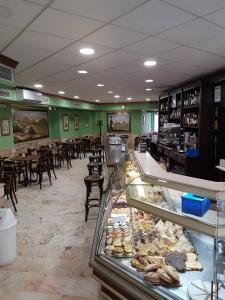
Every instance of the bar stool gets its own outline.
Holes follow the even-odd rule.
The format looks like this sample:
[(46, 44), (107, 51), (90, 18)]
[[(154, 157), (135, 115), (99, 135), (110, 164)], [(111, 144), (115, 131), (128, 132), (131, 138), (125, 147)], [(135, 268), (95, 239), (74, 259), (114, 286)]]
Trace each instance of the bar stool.
[[(84, 179), (84, 182), (86, 186), (86, 192), (85, 211), (85, 222), (87, 222), (89, 211), (92, 207), (100, 207), (101, 202), (103, 193), (103, 187), (104, 177), (97, 174), (93, 174), (88, 176), (87, 175)], [(93, 187), (98, 187), (99, 189), (99, 193), (93, 190)]]
[(95, 162), (101, 162), (102, 158), (100, 155), (90, 155), (89, 157), (89, 161), (90, 163)]
[(91, 162), (93, 163), (88, 163), (87, 166), (89, 173), (89, 175), (95, 174), (102, 175), (102, 169), (103, 163), (101, 162)]

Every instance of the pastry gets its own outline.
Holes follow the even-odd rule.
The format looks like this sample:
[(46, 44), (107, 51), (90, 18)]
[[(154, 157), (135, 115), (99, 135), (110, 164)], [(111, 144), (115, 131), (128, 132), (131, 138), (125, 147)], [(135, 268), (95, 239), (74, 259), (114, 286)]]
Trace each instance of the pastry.
[(122, 245), (121, 239), (117, 238), (119, 239), (115, 239), (113, 242), (113, 246), (116, 247), (121, 247)]
[(195, 251), (194, 248), (187, 238), (185, 238), (180, 240), (179, 240), (175, 246), (174, 250), (182, 253), (194, 252)]
[(105, 253), (108, 255), (112, 255), (112, 253), (115, 247), (113, 245), (109, 245), (105, 247)]
[(158, 284), (162, 283), (162, 281), (159, 275), (155, 272), (149, 272), (144, 274), (144, 279), (148, 282), (154, 284)]
[(200, 262), (198, 261), (191, 260), (187, 260), (185, 264), (186, 266), (186, 270), (189, 271), (193, 270), (200, 271), (203, 269), (203, 268)]
[(187, 259), (187, 261), (196, 261), (197, 259), (197, 254), (193, 253), (186, 253)]
[(147, 272), (151, 271), (156, 270), (162, 266), (159, 264), (149, 264), (144, 267), (145, 272)]
[(211, 295), (211, 283), (209, 282), (203, 282), (199, 280), (192, 282), (191, 283), (188, 288), (187, 295), (188, 293), (188, 299), (193, 300), (216, 300), (224, 300), (225, 298), (225, 289), (219, 286), (218, 289), (218, 298), (216, 297), (215, 292), (216, 288), (214, 283), (213, 288), (213, 295)]
[(174, 267), (167, 265), (163, 267), (163, 270), (175, 281), (180, 282), (179, 274), (178, 273)]
[(163, 268), (159, 269), (158, 269), (156, 273), (157, 273), (162, 280), (168, 283), (172, 283), (173, 282), (173, 278), (171, 278)]
[(148, 263), (151, 264), (156, 264), (160, 266), (161, 267), (163, 267), (165, 265), (165, 261), (163, 257), (157, 256), (147, 256)]
[(181, 272), (186, 270), (186, 266), (185, 263), (187, 259), (187, 256), (185, 254), (177, 252), (178, 251), (174, 251), (170, 253), (165, 257), (165, 260), (166, 264), (171, 266), (175, 268), (176, 270)]
[(134, 258), (131, 260), (131, 265), (135, 268), (139, 269), (140, 270), (144, 270), (144, 266), (138, 259)]

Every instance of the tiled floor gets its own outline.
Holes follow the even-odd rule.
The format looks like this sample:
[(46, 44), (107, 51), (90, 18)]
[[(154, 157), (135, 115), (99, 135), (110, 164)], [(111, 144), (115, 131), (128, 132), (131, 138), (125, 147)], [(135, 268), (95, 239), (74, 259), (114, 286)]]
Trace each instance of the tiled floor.
[(0, 267), (0, 300), (7, 300), (93, 300), (102, 299), (98, 294), (99, 287), (95, 280), (90, 277), (91, 273), (90, 269), (88, 265), (95, 225), (97, 216), (97, 212), (91, 212), (87, 223), (84, 222), (84, 208), (85, 190), (83, 179), (87, 174), (87, 160), (73, 160), (73, 169), (67, 170), (65, 167), (57, 171), (58, 180), (53, 180), (53, 186), (51, 187), (47, 179), (44, 182), (42, 191), (37, 184), (26, 188), (19, 187), (17, 194), (19, 202), (17, 215), (18, 223), (17, 233), (18, 255), (16, 261), (12, 264), (6, 267)]

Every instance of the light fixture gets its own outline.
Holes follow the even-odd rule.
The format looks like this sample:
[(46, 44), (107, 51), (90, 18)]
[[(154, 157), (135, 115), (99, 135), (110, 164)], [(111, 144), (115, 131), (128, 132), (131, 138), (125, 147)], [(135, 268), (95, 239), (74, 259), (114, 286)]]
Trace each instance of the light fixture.
[(151, 79), (146, 79), (145, 82), (148, 83), (152, 83), (154, 81)]
[(79, 96), (74, 96), (74, 99), (79, 99)]
[(115, 95), (114, 98), (120, 98), (120, 95)]
[(49, 106), (49, 110), (52, 110), (51, 106), (50, 108)]
[(58, 90), (58, 94), (63, 95), (65, 94), (65, 91), (60, 90), (59, 92)]
[(42, 93), (37, 93), (37, 95), (42, 96)]
[(77, 73), (82, 74), (87, 74), (89, 72), (85, 70), (78, 70)]
[(149, 88), (144, 89), (147, 91), (151, 91), (153, 89)]
[(103, 87), (105, 85), (101, 83), (99, 83), (98, 82), (97, 87)]
[(98, 99), (94, 100), (97, 102), (100, 102), (100, 100)]
[(85, 55), (91, 55), (95, 53), (95, 50), (92, 48), (82, 48), (78, 51), (82, 54)]
[(38, 88), (43, 88), (43, 85), (38, 83), (37, 83), (33, 85), (35, 86), (33, 87)]
[(113, 94), (113, 91), (109, 90), (111, 91), (108, 91), (109, 94)]
[(127, 97), (127, 100), (130, 101), (133, 99), (131, 97)]
[(154, 66), (158, 63), (154, 60), (148, 60), (144, 62), (144, 66), (149, 67)]
[(146, 98), (146, 101), (151, 101), (151, 99), (150, 98)]

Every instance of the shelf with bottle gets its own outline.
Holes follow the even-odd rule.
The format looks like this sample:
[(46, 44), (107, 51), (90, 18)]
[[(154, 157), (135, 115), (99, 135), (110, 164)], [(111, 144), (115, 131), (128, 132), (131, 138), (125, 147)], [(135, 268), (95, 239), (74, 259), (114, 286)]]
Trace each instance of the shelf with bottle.
[(200, 103), (200, 87), (196, 87), (189, 90), (184, 91), (183, 94), (183, 107), (185, 108), (194, 107), (198, 107)]
[(195, 113), (187, 113), (183, 114), (183, 126), (186, 127), (198, 127), (199, 121), (199, 114)]
[(160, 104), (159, 109), (160, 111), (164, 111), (168, 110), (168, 102), (163, 102), (161, 103)]
[(181, 115), (181, 108), (178, 108), (174, 109), (170, 112), (169, 117), (171, 119), (180, 119)]
[(159, 122), (160, 126), (163, 126), (164, 123), (168, 123), (168, 115), (160, 115)]

